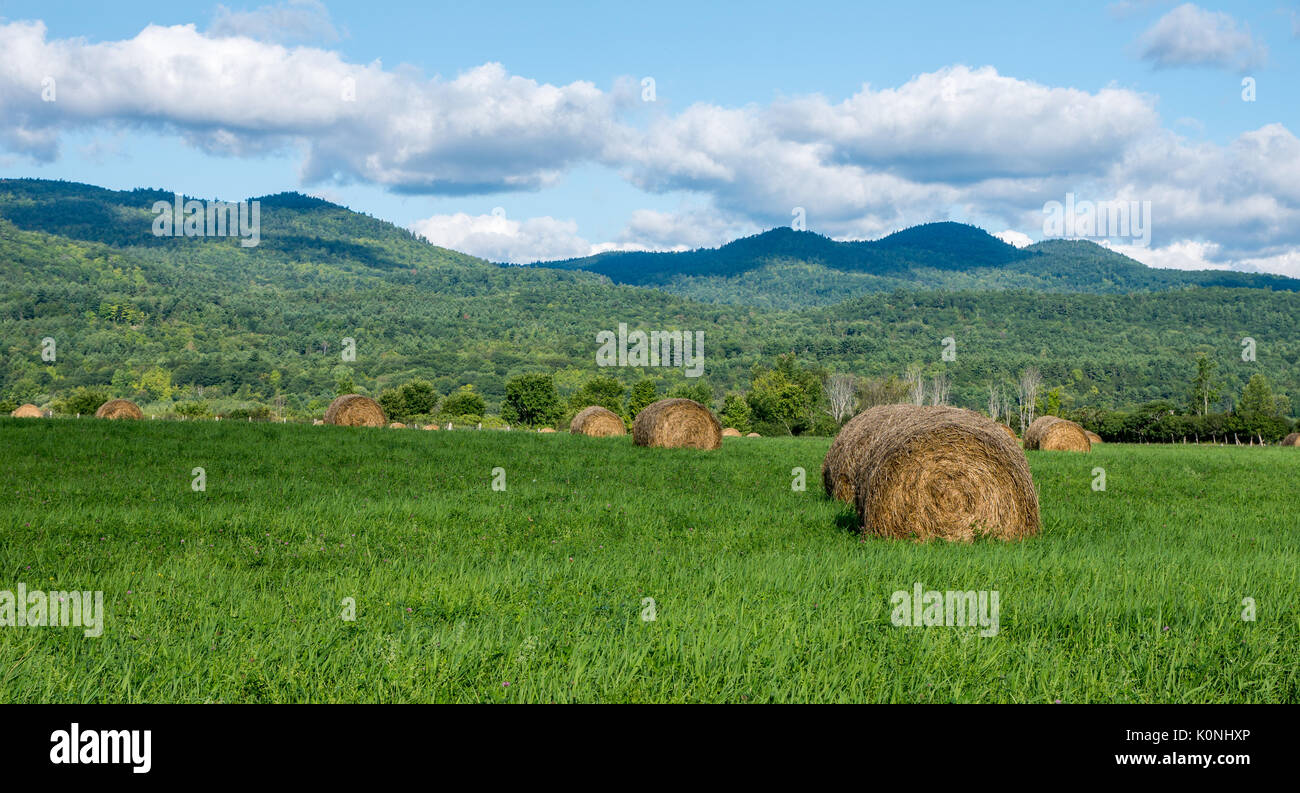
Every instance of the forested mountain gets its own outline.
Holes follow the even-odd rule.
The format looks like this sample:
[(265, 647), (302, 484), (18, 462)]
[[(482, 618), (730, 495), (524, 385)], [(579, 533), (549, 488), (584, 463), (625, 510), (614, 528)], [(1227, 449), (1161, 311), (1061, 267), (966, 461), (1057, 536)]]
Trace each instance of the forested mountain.
[(1207, 286), (1300, 290), (1300, 280), (1273, 275), (1218, 271), (1157, 270), (1095, 243), (1081, 240), (1047, 240), (1020, 250), (975, 227), (948, 221), (911, 227), (875, 241), (838, 242), (812, 232), (778, 228), (716, 248), (682, 252), (609, 252), (578, 259), (539, 263), (533, 266), (600, 273), (619, 283), (648, 286), (706, 302), (735, 303), (784, 308), (833, 304), (860, 294), (905, 289), (980, 290), (1024, 289), (1033, 291), (1114, 294)]
[[(236, 239), (153, 237), (151, 205), (172, 195), (156, 191), (117, 192), (67, 183), (0, 179), (0, 401), (50, 403), (84, 385), (162, 406), (201, 399), (218, 406), (282, 401), (288, 413), (318, 413), (343, 386), (372, 394), (419, 377), (444, 396), (470, 383), (496, 411), (508, 376), (530, 371), (552, 372), (563, 396), (598, 374), (629, 383), (651, 376), (662, 392), (687, 380), (675, 369), (597, 368), (596, 333), (619, 327), (705, 332), (704, 382), (719, 402), (726, 393), (747, 388), (755, 365), (771, 366), (778, 355), (793, 351), (804, 365), (868, 376), (899, 374), (912, 362), (951, 376), (953, 403), (978, 408), (991, 381), (1004, 381), (1031, 364), (1074, 405), (1129, 406), (1160, 398), (1184, 401), (1198, 351), (1217, 361), (1225, 399), (1239, 393), (1250, 375), (1263, 371), (1278, 390), (1300, 395), (1300, 293), (1270, 289), (1181, 286), (1123, 294), (1073, 294), (1012, 288), (898, 289), (872, 292), (830, 305), (792, 310), (698, 301), (643, 287), (613, 284), (601, 274), (539, 267), (502, 267), (431, 245), (394, 226), (317, 199), (291, 194), (262, 198), (260, 245), (244, 249)], [(992, 245), (959, 228), (970, 256), (992, 271), (1030, 273), (1041, 252)], [(929, 271), (961, 275), (935, 248), (927, 255)], [(841, 250), (825, 238), (780, 231), (778, 237)], [(1257, 361), (1241, 361), (1241, 339), (1256, 339)], [(955, 339), (956, 361), (940, 361), (941, 338)], [(356, 339), (356, 361), (341, 360), (342, 339)], [(55, 361), (41, 359), (44, 338), (57, 342)], [(913, 252), (922, 248), (906, 236), (889, 244)]]

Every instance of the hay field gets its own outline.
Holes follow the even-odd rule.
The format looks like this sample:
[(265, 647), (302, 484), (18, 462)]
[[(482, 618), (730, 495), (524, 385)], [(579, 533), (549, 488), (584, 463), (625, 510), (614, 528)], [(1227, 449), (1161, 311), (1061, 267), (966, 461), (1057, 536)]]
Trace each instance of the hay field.
[[(78, 629), (0, 627), (0, 702), (489, 701), (1300, 702), (1300, 543), (1293, 483), (1300, 461), (1295, 449), (1103, 445), (1086, 454), (1028, 453), (1041, 502), (1042, 534), (1019, 543), (925, 544), (858, 537), (852, 506), (826, 498), (818, 476), (829, 439), (730, 439), (717, 451), (635, 447), (630, 439), (510, 432), (392, 432), (376, 429), (225, 422), (26, 421), (0, 417), (0, 588), (103, 589), (107, 615), (103, 637), (86, 639)], [(919, 581), (928, 589), (998, 590), (1001, 631), (986, 639), (968, 629), (895, 627), (890, 620), (890, 595)], [(195, 466), (206, 469), (206, 492), (190, 490)], [(791, 491), (793, 467), (806, 469), (806, 491)], [(1094, 467), (1106, 468), (1107, 491), (1093, 491)], [(1257, 620), (1241, 620), (1245, 597), (1257, 602)], [(505, 468), (506, 491), (492, 490), (494, 467)], [(356, 621), (339, 619), (348, 597), (356, 599)], [(647, 596), (655, 599), (655, 621), (642, 621)]]

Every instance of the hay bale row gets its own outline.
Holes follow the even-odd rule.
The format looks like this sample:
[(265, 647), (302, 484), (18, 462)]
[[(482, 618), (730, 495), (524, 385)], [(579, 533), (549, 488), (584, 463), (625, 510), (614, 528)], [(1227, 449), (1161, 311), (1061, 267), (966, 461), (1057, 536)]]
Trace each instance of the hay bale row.
[(722, 427), (707, 407), (690, 399), (674, 398), (657, 401), (646, 407), (636, 415), (633, 428), (633, 442), (640, 446), (674, 448), (683, 447), (711, 450), (721, 448)]
[(348, 394), (340, 396), (333, 400), (327, 409), (324, 418), (325, 423), (334, 425), (345, 426), (383, 427), (387, 422), (387, 418), (381, 406), (374, 400), (359, 394)]
[(570, 423), (570, 433), (584, 435), (592, 437), (602, 437), (621, 436), (626, 434), (626, 428), (622, 419), (614, 412), (601, 406), (592, 405), (585, 408), (574, 416)]
[(993, 421), (971, 410), (906, 406), (910, 409), (894, 413), (865, 449), (865, 456), (855, 468), (854, 499), (863, 535), (920, 540), (935, 539), (969, 542), (982, 535), (1005, 540), (1017, 540), (1037, 534), (1041, 527), (1037, 495), (1023, 450)]
[(11, 417), (20, 418), (40, 418), (45, 416), (40, 408), (33, 404), (27, 402), (11, 412)]
[(1085, 430), (1077, 423), (1053, 416), (1041, 416), (1033, 422), (1024, 434), (1024, 448), (1030, 450), (1088, 452), (1092, 447)]
[(130, 420), (143, 420), (143, 414), (139, 407), (129, 400), (123, 399), (114, 399), (106, 402), (98, 408), (95, 414), (96, 418), (117, 420), (121, 419)]

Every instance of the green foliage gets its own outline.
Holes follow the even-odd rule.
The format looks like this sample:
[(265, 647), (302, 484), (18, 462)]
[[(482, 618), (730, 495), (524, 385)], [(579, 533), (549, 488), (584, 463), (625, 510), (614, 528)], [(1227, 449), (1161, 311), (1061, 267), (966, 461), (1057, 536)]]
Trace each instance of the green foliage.
[(199, 401), (177, 403), (174, 409), (177, 415), (192, 419), (203, 418), (210, 416), (212, 412), (210, 406), (207, 402)]
[(589, 406), (596, 405), (605, 407), (626, 420), (623, 406), (626, 387), (614, 378), (601, 376), (589, 380), (570, 396), (569, 403), (570, 412), (575, 413)]
[(778, 356), (776, 367), (770, 369), (756, 365), (752, 379), (753, 386), (747, 397), (753, 420), (764, 435), (776, 434), (776, 428), (783, 434), (798, 435), (810, 432), (819, 421), (818, 412), (824, 398), (822, 384), (825, 373), (816, 367), (804, 367), (798, 364), (793, 353)]
[(1278, 404), (1275, 398), (1270, 381), (1266, 376), (1260, 373), (1253, 374), (1245, 387), (1234, 412), (1244, 418), (1273, 418), (1278, 416)]
[(532, 427), (552, 425), (560, 420), (563, 410), (551, 375), (533, 373), (516, 376), (507, 381), (505, 399), (502, 406), (501, 417), (509, 423)]
[(743, 433), (752, 432), (752, 412), (745, 398), (741, 395), (732, 393), (725, 396), (722, 409), (719, 415), (719, 419), (724, 427), (731, 427)]
[[(413, 417), (432, 417), (437, 411), (439, 395), (428, 381), (416, 380), (406, 383), (399, 388), (384, 390), (376, 400), (384, 410), (386, 415), (392, 420), (405, 421)], [(469, 412), (479, 414), (483, 412), (481, 396), (476, 403), (455, 403), (453, 408), (476, 407), (479, 409)]]
[(682, 382), (670, 390), (668, 396), (672, 398), (681, 398), (693, 400), (712, 410), (713, 391), (709, 385), (699, 380)]
[(633, 385), (628, 400), (627, 415), (633, 419), (644, 408), (658, 400), (657, 390), (655, 381), (649, 378), (642, 378)]
[(1188, 400), (1194, 412), (1204, 415), (1209, 413), (1211, 406), (1218, 402), (1221, 392), (1221, 386), (1215, 375), (1216, 363), (1204, 353), (1198, 353), (1196, 359), (1197, 371), (1193, 381)]
[(486, 411), (486, 404), (481, 395), (476, 392), (472, 384), (467, 384), (462, 386), (444, 400), (439, 411), (440, 415), (448, 417), (477, 416), (481, 417)]
[(66, 415), (78, 415), (89, 416), (94, 414), (110, 397), (104, 389), (80, 387), (72, 392), (67, 399), (55, 403), (56, 412)]

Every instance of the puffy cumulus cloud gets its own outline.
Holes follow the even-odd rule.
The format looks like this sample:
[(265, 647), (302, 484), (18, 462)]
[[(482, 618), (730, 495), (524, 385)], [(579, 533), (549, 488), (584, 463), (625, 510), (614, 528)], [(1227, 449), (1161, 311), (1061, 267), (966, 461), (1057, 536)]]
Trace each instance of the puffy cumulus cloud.
[(1181, 240), (1156, 249), (1119, 245), (1106, 246), (1151, 267), (1187, 270), (1235, 270), (1249, 272), (1278, 274), (1300, 279), (1300, 248), (1278, 249), (1268, 253), (1234, 258), (1226, 255), (1223, 247), (1217, 243), (1204, 240)]
[(598, 244), (597, 250), (635, 250), (678, 251), (718, 247), (737, 238), (758, 233), (761, 229), (755, 224), (720, 212), (710, 207), (671, 212), (644, 209), (634, 211), (616, 242)]
[(1209, 11), (1188, 2), (1168, 12), (1138, 38), (1141, 57), (1152, 62), (1159, 68), (1187, 66), (1209, 66), (1243, 70), (1262, 65), (1267, 58), (1267, 47), (1261, 42), (1257, 42), (1246, 25), (1239, 26), (1236, 20), (1226, 13)]
[(340, 39), (340, 34), (333, 24), (328, 11), (319, 0), (289, 0), (281, 4), (263, 6), (251, 11), (233, 11), (223, 5), (218, 5), (209, 32), (216, 36), (244, 36), (255, 39), (283, 43), (318, 41), (323, 42), (333, 42)]
[[(225, 37), (200, 33), (193, 26), (149, 27), (130, 40), (92, 44), (79, 40), (47, 40), (43, 23), (0, 24), (0, 138), (7, 147), (46, 160), (56, 156), (60, 130), (95, 125), (147, 126), (175, 132), (209, 152), (240, 156), (292, 145), (305, 150), (304, 183), (363, 181), (406, 192), (454, 194), (537, 189), (554, 182), (567, 166), (596, 152), (613, 133), (614, 101), (588, 82), (555, 86), (508, 74), (500, 64), (486, 64), (449, 79), (425, 79), (408, 70), (386, 71), (379, 62), (363, 65), (345, 63), (336, 53), (314, 48), (288, 48), (242, 36)], [(45, 78), (53, 78), (55, 101), (42, 101)]]
[(556, 219), (548, 216), (516, 220), (509, 218), (501, 211), (490, 214), (473, 216), (465, 213), (435, 215), (411, 224), (412, 231), (436, 245), (471, 254), (491, 261), (521, 264), (547, 260), (565, 259), (586, 256), (592, 252), (593, 246), (579, 235), (577, 221)]
[(1023, 248), (1033, 244), (1032, 238), (1026, 234), (1018, 231), (1008, 229), (1000, 232), (994, 233), (993, 235), (1004, 242), (1018, 248)]

